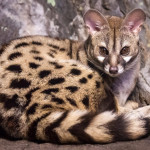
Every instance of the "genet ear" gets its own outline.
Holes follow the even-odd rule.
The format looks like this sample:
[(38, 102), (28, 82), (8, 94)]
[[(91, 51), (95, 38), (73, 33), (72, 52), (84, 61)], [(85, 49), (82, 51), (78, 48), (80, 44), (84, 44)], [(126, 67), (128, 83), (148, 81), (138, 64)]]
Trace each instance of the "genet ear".
[(143, 10), (139, 9), (134, 9), (136, 10), (131, 11), (125, 18), (122, 24), (122, 27), (126, 27), (130, 31), (136, 34), (140, 32), (139, 31), (141, 30), (141, 25), (143, 25), (143, 23), (144, 23), (146, 19), (146, 15)]
[(103, 29), (107, 24), (108, 27), (108, 23), (104, 16), (98, 11), (93, 9), (88, 10), (84, 15), (83, 18), (85, 23), (89, 30), (90, 34), (94, 34), (94, 33)]

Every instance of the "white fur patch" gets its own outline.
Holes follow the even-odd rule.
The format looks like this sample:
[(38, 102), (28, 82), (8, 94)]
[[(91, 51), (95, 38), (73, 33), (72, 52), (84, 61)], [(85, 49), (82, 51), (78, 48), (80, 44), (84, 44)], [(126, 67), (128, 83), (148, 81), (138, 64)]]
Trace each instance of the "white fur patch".
[(106, 47), (106, 43), (102, 42), (99, 44), (104, 47)]
[(131, 56), (126, 56), (122, 58), (127, 62), (131, 60), (130, 59), (133, 57)]
[(119, 74), (123, 73), (124, 69), (121, 65), (118, 65), (118, 72)]
[(130, 45), (129, 41), (124, 41), (122, 45), (122, 47), (129, 46), (130, 46)]
[(105, 58), (106, 57), (101, 56), (99, 56), (97, 57), (100, 62), (103, 62)]
[(107, 64), (104, 69), (105, 69), (106, 72), (109, 72), (110, 65), (108, 64)]

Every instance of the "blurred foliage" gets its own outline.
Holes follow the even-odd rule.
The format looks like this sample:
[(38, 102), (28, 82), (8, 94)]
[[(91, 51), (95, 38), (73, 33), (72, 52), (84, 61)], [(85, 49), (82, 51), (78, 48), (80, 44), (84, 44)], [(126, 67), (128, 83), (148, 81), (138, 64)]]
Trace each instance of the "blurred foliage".
[(54, 7), (56, 5), (55, 0), (47, 0), (47, 3), (52, 5)]

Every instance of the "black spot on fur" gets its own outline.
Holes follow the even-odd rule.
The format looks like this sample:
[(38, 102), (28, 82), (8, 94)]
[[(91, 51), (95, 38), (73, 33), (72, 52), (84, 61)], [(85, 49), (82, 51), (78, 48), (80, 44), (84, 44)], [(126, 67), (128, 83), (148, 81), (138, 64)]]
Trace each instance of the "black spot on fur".
[(69, 55), (72, 60), (72, 47), (73, 41), (70, 40), (70, 46), (68, 55)]
[(0, 96), (0, 102), (3, 103), (4, 103), (4, 108), (8, 110), (9, 109), (14, 108), (18, 108), (19, 106), (18, 99), (18, 95), (16, 94), (11, 97), (11, 96), (1, 93)]
[(64, 103), (63, 99), (55, 97), (53, 97), (51, 101), (54, 102), (56, 102), (58, 104), (63, 104)]
[(63, 68), (63, 66), (58, 64), (56, 64), (55, 67), (55, 69), (59, 69)]
[(18, 52), (13, 52), (15, 53), (10, 54), (8, 57), (9, 60), (13, 60), (19, 57), (23, 56), (22, 53)]
[(77, 64), (73, 64), (70, 66), (77, 66)]
[(84, 77), (80, 79), (79, 82), (83, 84), (87, 83), (87, 79)]
[(33, 69), (37, 69), (40, 65), (35, 63), (31, 63), (30, 61), (29, 66), (29, 67)]
[(61, 77), (57, 78), (54, 78), (50, 80), (49, 79), (49, 84), (52, 85), (60, 84), (66, 81), (65, 80), (65, 79)]
[(73, 69), (69, 72), (74, 75), (80, 75), (81, 73), (81, 71), (77, 69), (73, 68), (75, 69)]
[(56, 50), (50, 50), (51, 52), (57, 54)]
[(22, 71), (21, 66), (16, 64), (17, 65), (11, 65), (6, 68), (8, 70), (15, 73), (21, 73)]
[(30, 53), (36, 54), (40, 54), (40, 52), (36, 50), (31, 50)]
[(60, 65), (56, 65), (55, 68), (56, 69), (60, 69), (64, 67), (65, 66)]
[(42, 61), (44, 59), (41, 57), (34, 57), (35, 60)]
[(1, 93), (0, 94), (0, 101), (1, 103), (5, 102), (8, 98), (9, 96), (5, 94)]
[(80, 50), (78, 50), (76, 54), (76, 60), (80, 61), (80, 52), (79, 54)]
[(98, 81), (96, 81), (96, 88), (100, 88), (100, 82)]
[(4, 107), (7, 109), (12, 109), (10, 108), (14, 107), (18, 108), (19, 106), (18, 99), (18, 95), (16, 94), (11, 97), (13, 98), (9, 98), (5, 103)]
[(1, 114), (0, 116), (0, 123), (2, 123), (4, 119)]
[(60, 51), (65, 51), (65, 48), (60, 48)]
[(1, 66), (5, 61), (0, 61)]
[(36, 140), (36, 135), (37, 127), (38, 123), (44, 119), (51, 114), (49, 113), (51, 112), (47, 113), (43, 115), (40, 117), (39, 117), (30, 124), (32, 125), (29, 126), (27, 134), (28, 134), (28, 138), (31, 140)]
[(46, 104), (42, 106), (42, 109), (49, 109), (53, 107), (49, 104)]
[(18, 129), (19, 131), (20, 125), (19, 118), (15, 116), (10, 116), (7, 118), (6, 125), (7, 123), (7, 127), (12, 134), (15, 130), (16, 133)]
[(17, 89), (25, 88), (29, 88), (30, 84), (31, 86), (31, 81), (27, 80), (23, 78), (18, 79), (20, 78), (16, 79), (13, 79), (10, 84), (10, 88)]
[(33, 41), (32, 44), (35, 45), (41, 45), (43, 44), (37, 41)]
[(28, 46), (29, 44), (25, 42), (24, 42), (17, 44), (15, 47), (16, 49), (22, 47)]
[(39, 73), (39, 77), (42, 78), (47, 77), (50, 73), (51, 75), (51, 71), (49, 70), (43, 70)]
[(92, 79), (93, 75), (91, 74), (89, 74), (88, 77), (90, 79)]
[(37, 88), (31, 89), (25, 96), (27, 100), (25, 107), (28, 106), (31, 100), (32, 95), (35, 91), (39, 90), (38, 86)]
[(75, 101), (76, 100), (70, 99), (72, 98), (67, 98), (67, 99), (71, 105), (78, 107), (77, 106), (77, 105)]
[[(13, 139), (4, 129), (0, 124), (0, 136), (1, 138), (5, 138), (8, 139), (13, 140)], [(4, 119), (0, 114), (0, 123), (1, 125)], [(13, 129), (13, 131), (14, 131), (14, 130)]]
[(59, 49), (59, 47), (55, 45), (51, 44), (49, 44), (47, 45), (55, 49)]
[(89, 108), (89, 97), (87, 96), (85, 96), (82, 101), (82, 103), (87, 107), (85, 108)]
[(56, 66), (57, 64), (57, 62), (49, 62), (49, 64)]
[(107, 125), (106, 123), (106, 126), (109, 130), (110, 134), (113, 135), (114, 141), (121, 141), (128, 140), (130, 136), (130, 133), (127, 133), (127, 129), (129, 125), (127, 121), (125, 120), (128, 120), (124, 118), (124, 115), (122, 115), (118, 116), (115, 120), (110, 121)]
[(54, 129), (60, 126), (61, 122), (63, 122), (63, 120), (67, 117), (68, 113), (69, 112), (64, 112), (61, 116), (48, 126), (45, 128), (45, 134), (47, 138), (48, 138), (50, 142), (55, 143), (60, 143), (59, 137), (58, 136)]
[(30, 106), (26, 113), (27, 116), (30, 115), (34, 114), (36, 110), (36, 108), (39, 106), (37, 105), (39, 104), (35, 103), (31, 106)]
[(51, 57), (54, 58), (54, 55), (50, 53), (46, 53)]
[(49, 88), (51, 89), (47, 89), (41, 92), (41, 93), (50, 94), (51, 94), (51, 92), (57, 93), (58, 91), (59, 93), (59, 89), (57, 88)]
[(2, 47), (0, 50), (0, 56), (3, 54), (4, 50)]
[(48, 62), (56, 67), (54, 68), (56, 69), (60, 69), (64, 67), (65, 66), (60, 65), (56, 62)]
[(149, 129), (150, 124), (150, 120), (149, 117), (146, 117), (141, 119), (144, 123), (145, 124), (144, 127), (147, 133), (148, 134), (146, 134), (141, 138), (148, 137), (150, 133), (150, 127)]
[(78, 89), (78, 87), (74, 86), (70, 86), (66, 87), (66, 89), (73, 93), (77, 91)]
[(57, 39), (55, 40), (62, 41), (62, 38), (56, 37), (54, 38)]
[(85, 115), (78, 119), (79, 120), (81, 120), (81, 122), (72, 126), (67, 130), (71, 132), (70, 133), (76, 137), (77, 137), (78, 140), (83, 143), (95, 143), (93, 138), (85, 132), (85, 130), (89, 125), (95, 116), (95, 114), (91, 113), (89, 113)]

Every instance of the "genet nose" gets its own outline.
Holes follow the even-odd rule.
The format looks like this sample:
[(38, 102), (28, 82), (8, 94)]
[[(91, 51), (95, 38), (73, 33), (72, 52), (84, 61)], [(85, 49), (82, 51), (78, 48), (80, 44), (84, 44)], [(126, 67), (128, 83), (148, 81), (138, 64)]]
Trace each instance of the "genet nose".
[(116, 67), (111, 66), (109, 69), (109, 73), (113, 74), (117, 74), (118, 72), (118, 67), (114, 66)]

